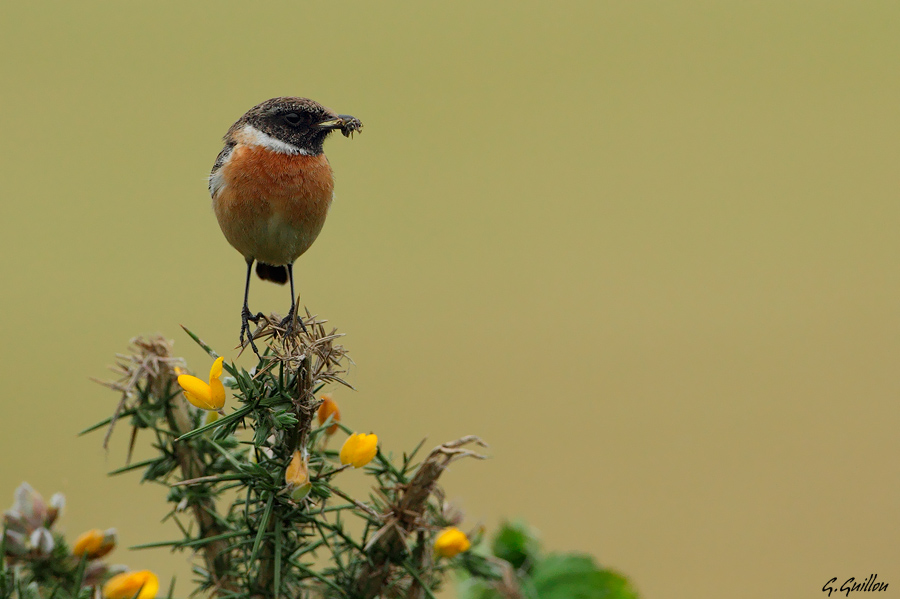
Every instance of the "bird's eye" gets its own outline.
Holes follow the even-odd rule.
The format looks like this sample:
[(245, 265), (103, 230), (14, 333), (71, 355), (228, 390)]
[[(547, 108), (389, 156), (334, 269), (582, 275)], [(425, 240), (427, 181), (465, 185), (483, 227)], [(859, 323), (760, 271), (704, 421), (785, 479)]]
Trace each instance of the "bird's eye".
[(296, 113), (289, 113), (285, 115), (284, 114), (284, 118), (287, 123), (292, 126), (296, 126), (300, 124), (302, 120), (300, 116)]

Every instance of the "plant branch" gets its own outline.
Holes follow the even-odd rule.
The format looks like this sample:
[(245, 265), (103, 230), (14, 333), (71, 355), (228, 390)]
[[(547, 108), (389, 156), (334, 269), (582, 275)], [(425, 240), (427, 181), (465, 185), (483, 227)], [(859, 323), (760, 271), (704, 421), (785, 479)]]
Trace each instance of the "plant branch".
[(485, 448), (485, 443), (477, 436), (467, 436), (454, 441), (445, 443), (435, 448), (418, 468), (414, 476), (399, 492), (400, 497), (391, 507), (385, 518), (386, 523), (373, 537), (366, 549), (369, 559), (360, 570), (353, 584), (353, 596), (362, 599), (372, 599), (380, 594), (390, 581), (393, 563), (402, 565), (407, 536), (420, 529), (430, 496), (435, 489), (440, 476), (451, 463), (464, 457), (472, 457), (476, 459), (486, 459), (481, 455), (463, 447), (471, 442)]

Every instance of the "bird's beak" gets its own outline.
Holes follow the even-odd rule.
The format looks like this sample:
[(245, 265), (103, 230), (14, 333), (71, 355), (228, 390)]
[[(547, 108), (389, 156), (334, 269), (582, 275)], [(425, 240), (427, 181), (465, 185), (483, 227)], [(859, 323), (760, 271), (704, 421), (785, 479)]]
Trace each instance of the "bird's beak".
[(349, 137), (353, 133), (362, 130), (362, 124), (360, 120), (350, 115), (337, 115), (337, 117), (318, 123), (317, 127), (321, 129), (330, 130), (340, 130), (345, 137)]

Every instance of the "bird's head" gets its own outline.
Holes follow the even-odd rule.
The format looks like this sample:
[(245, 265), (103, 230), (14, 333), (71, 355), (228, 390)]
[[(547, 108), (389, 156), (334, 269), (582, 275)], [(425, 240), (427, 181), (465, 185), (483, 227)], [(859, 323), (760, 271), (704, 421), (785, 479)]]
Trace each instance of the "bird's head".
[(294, 154), (317, 155), (323, 153), (323, 142), (332, 131), (339, 130), (346, 136), (361, 130), (362, 124), (358, 119), (349, 115), (339, 115), (311, 99), (295, 97), (280, 97), (268, 100), (250, 109), (230, 129), (226, 138), (265, 146), (269, 149), (283, 153)]

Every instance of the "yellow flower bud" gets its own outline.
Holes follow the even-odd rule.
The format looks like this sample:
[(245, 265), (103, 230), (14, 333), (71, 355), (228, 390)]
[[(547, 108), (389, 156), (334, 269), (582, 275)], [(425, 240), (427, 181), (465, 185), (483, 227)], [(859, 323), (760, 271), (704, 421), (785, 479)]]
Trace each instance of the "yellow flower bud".
[(434, 547), (435, 553), (442, 557), (451, 558), (462, 552), (466, 551), (470, 548), (471, 544), (467, 536), (456, 527), (449, 527), (442, 530), (436, 538)]
[(338, 429), (337, 422), (340, 422), (341, 418), (340, 410), (330, 394), (321, 395), (322, 403), (319, 407), (317, 413), (319, 425), (323, 425), (331, 415), (333, 424), (326, 429), (326, 435), (333, 435)]
[(178, 376), (178, 383), (182, 387), (185, 398), (193, 405), (201, 409), (214, 411), (223, 408), (225, 400), (225, 388), (219, 379), (223, 371), (223, 358), (219, 357), (214, 362), (210, 371), (209, 384), (196, 377), (185, 374)]
[(292, 459), (285, 473), (285, 483), (292, 485), (301, 485), (309, 481), (308, 467), (306, 462), (303, 458), (301, 451), (298, 450), (293, 453)]
[(295, 501), (299, 501), (308, 495), (312, 487), (309, 477), (307, 461), (303, 457), (300, 450), (294, 452), (292, 459), (285, 473), (285, 480), (289, 489), (291, 498)]
[(76, 540), (72, 549), (72, 554), (79, 557), (83, 555), (90, 559), (97, 559), (102, 557), (109, 553), (116, 546), (116, 530), (112, 528), (105, 531), (97, 529), (93, 529), (81, 534)]
[(353, 433), (344, 443), (340, 451), (339, 457), (342, 464), (347, 465), (351, 465), (355, 468), (360, 468), (366, 465), (373, 459), (377, 452), (377, 447), (378, 439), (376, 434), (363, 434)]
[(108, 599), (132, 599), (137, 595), (137, 599), (155, 599), (159, 586), (159, 581), (155, 574), (147, 570), (122, 573), (114, 576), (103, 586), (103, 595)]

